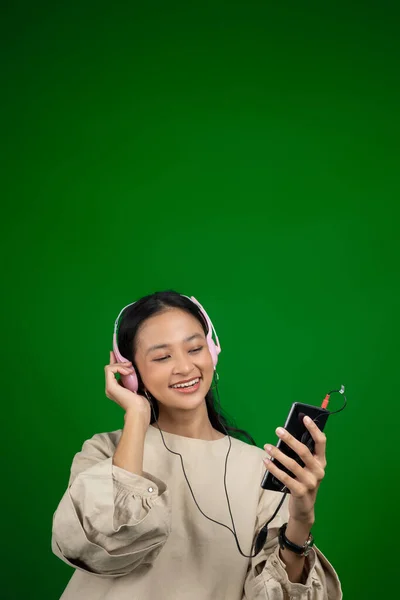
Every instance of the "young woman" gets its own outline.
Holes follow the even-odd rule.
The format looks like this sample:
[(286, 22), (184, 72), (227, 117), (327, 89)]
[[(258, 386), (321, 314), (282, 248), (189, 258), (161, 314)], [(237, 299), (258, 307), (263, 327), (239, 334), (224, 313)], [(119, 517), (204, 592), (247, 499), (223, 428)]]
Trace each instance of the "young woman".
[[(341, 586), (335, 570), (317, 547), (310, 544), (317, 490), (324, 476), (326, 437), (315, 424), (306, 425), (315, 441), (315, 454), (284, 431), (277, 434), (303, 458), (303, 469), (273, 447), (265, 446), (268, 457), (275, 457), (295, 473), (296, 479), (289, 477), (270, 462), (267, 468), (291, 491), (269, 525), (268, 536), (258, 553), (254, 552), (254, 542), (260, 530), (275, 513), (283, 494), (262, 489), (260, 483), (266, 468), (266, 455), (245, 432), (232, 427), (216, 408), (213, 393), (219, 344), (212, 339), (213, 328), (208, 316), (195, 299), (168, 290), (147, 296), (123, 309), (109, 364), (105, 367), (106, 395), (125, 410), (123, 430), (93, 435), (74, 458), (68, 487), (54, 515), (52, 544), (53, 552), (76, 570), (62, 596), (62, 600), (255, 600), (338, 600), (342, 598)], [(285, 525), (283, 541), (283, 547), (278, 542), (280, 528)], [(252, 444), (229, 435), (245, 435)]]

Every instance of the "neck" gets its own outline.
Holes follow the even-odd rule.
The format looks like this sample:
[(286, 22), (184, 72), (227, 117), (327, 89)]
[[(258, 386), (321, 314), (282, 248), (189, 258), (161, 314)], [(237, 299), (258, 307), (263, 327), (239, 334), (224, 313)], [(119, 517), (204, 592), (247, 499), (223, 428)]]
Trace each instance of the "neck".
[(158, 424), (161, 430), (170, 433), (190, 438), (206, 440), (215, 440), (225, 436), (221, 433), (213, 428), (209, 419), (205, 402), (201, 407), (194, 411), (178, 410), (166, 410), (159, 402), (159, 409)]

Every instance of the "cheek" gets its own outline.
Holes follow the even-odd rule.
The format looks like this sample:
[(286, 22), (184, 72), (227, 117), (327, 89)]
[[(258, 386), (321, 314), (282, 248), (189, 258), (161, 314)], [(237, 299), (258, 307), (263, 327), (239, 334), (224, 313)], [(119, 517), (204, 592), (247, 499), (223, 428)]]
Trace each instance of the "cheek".
[(145, 363), (138, 366), (140, 373), (141, 378), (145, 387), (149, 389), (152, 388), (157, 387), (161, 375), (162, 369), (156, 368), (155, 363)]
[(161, 385), (165, 385), (165, 384), (169, 379), (169, 372), (166, 366), (160, 364), (154, 363), (146, 367), (145, 376), (147, 381), (150, 386), (157, 387)]
[(213, 374), (214, 370), (214, 367), (211, 355), (208, 351), (202, 358), (201, 362), (197, 363), (203, 372), (204, 376), (208, 376), (212, 379)]
[[(165, 394), (167, 387), (169, 390), (169, 386), (172, 376), (176, 379), (176, 375), (171, 375), (174, 371), (174, 366), (171, 360), (164, 363), (156, 363), (147, 368), (147, 380), (149, 389), (151, 389), (160, 394)], [(198, 367), (199, 366), (204, 375), (208, 378), (208, 372), (206, 376), (206, 371), (199, 363)]]

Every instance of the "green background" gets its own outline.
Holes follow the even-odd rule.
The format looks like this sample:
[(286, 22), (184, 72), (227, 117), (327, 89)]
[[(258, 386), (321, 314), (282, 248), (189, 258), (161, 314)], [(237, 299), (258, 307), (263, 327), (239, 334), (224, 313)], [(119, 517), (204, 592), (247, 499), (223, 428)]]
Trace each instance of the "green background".
[[(223, 348), (219, 368), (222, 404), (238, 425), (250, 431), (260, 446), (276, 440), (275, 427), (282, 425), (293, 400), (319, 404), (327, 391), (345, 384), (350, 406), (328, 422), (328, 469), (318, 497), (314, 532), (317, 544), (337, 569), (346, 599), (372, 599), (396, 595), (395, 568), (399, 482), (396, 435), (399, 280), (398, 266), (399, 130), (399, 15), (392, 2), (179, 2), (71, 2), (60, 4), (41, 1), (4, 3), (1, 24), (2, 76), (1, 112), (2, 166), (3, 346), (2, 436), (3, 442), (2, 599), (58, 599), (73, 571), (50, 553), (51, 519), (66, 486), (73, 456), (93, 433), (115, 430), (124, 424), (121, 410), (104, 397), (104, 366), (108, 360), (114, 321), (121, 307), (145, 294), (168, 287), (198, 298), (213, 319)], [(332, 396), (331, 409), (341, 406), (341, 396)]]

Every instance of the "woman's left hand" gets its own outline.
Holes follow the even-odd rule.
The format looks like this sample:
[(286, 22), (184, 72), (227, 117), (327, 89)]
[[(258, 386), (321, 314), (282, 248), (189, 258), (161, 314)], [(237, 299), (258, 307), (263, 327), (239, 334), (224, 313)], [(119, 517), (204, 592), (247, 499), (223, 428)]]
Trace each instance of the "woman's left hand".
[(299, 441), (282, 428), (276, 430), (277, 436), (296, 452), (302, 460), (305, 466), (301, 467), (296, 461), (292, 459), (275, 447), (270, 445), (265, 445), (264, 448), (269, 455), (280, 462), (295, 475), (295, 479), (277, 467), (272, 460), (264, 459), (267, 469), (290, 490), (291, 494), (289, 505), (290, 518), (298, 522), (307, 524), (314, 523), (315, 514), (314, 507), (319, 486), (325, 475), (326, 462), (326, 436), (310, 418), (309, 422), (306, 416), (304, 423), (315, 443), (314, 455), (311, 453), (307, 446)]

